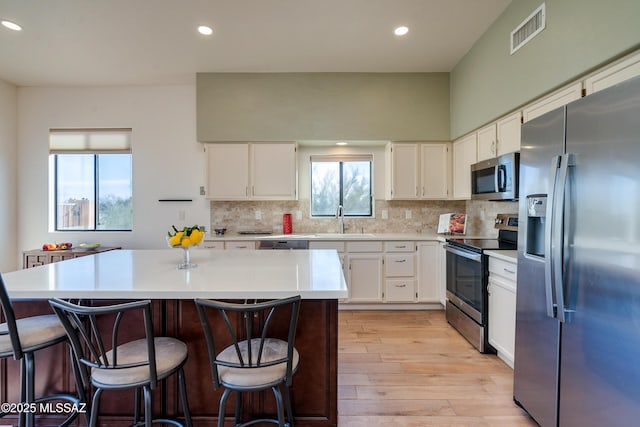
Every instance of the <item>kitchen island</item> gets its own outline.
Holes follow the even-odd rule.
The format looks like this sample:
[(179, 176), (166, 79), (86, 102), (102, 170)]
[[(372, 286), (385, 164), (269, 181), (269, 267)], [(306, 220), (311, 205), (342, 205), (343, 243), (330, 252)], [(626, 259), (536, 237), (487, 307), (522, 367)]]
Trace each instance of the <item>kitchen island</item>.
[[(278, 298), (298, 294), (303, 298), (297, 332), (296, 345), (301, 357), (300, 368), (293, 378), (292, 397), (296, 422), (300, 426), (337, 426), (337, 367), (338, 299), (347, 297), (347, 290), (337, 252), (329, 250), (290, 251), (213, 251), (201, 249), (191, 250), (191, 262), (199, 264), (196, 268), (185, 270), (175, 268), (182, 258), (182, 250), (127, 250), (113, 251), (4, 274), (4, 279), (18, 317), (51, 312), (46, 299), (53, 297), (83, 299), (88, 304), (101, 304), (134, 299), (153, 299), (154, 327), (158, 335), (174, 336), (188, 343), (189, 358), (185, 368), (190, 408), (196, 425), (215, 425), (220, 392), (212, 389), (206, 346), (193, 301), (195, 297), (234, 300)], [(74, 385), (68, 352), (64, 344), (36, 354), (37, 395), (58, 391), (73, 391)], [(101, 422), (115, 426), (131, 424), (133, 394), (104, 392), (101, 406)], [(19, 364), (11, 360), (0, 365), (0, 399), (4, 402), (18, 401)], [(154, 410), (170, 416), (182, 414), (177, 397), (177, 384), (167, 380), (154, 395)], [(271, 393), (260, 393), (243, 402), (246, 413), (275, 414), (275, 406)], [(130, 319), (131, 328), (124, 328), (123, 340), (140, 337), (139, 319)], [(51, 414), (44, 414), (37, 425), (57, 425), (58, 418)], [(228, 414), (232, 414), (232, 405), (228, 405)]]

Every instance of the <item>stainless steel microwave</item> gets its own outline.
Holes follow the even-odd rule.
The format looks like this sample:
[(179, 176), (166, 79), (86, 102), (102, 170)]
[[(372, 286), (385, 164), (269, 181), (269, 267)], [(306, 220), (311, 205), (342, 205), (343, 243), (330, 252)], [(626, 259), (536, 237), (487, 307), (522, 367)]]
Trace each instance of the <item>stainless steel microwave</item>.
[(515, 152), (479, 162), (471, 166), (471, 198), (477, 200), (518, 200), (519, 153)]

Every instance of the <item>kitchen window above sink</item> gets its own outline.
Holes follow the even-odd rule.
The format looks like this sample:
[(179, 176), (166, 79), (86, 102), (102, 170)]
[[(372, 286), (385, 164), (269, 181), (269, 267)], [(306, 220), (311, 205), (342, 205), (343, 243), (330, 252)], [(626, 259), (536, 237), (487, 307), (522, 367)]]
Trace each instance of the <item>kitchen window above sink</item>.
[(313, 155), (311, 159), (310, 169), (311, 173), (311, 217), (335, 217), (339, 207), (343, 208), (341, 213), (346, 217), (371, 217), (373, 213), (372, 180), (372, 173), (373, 155)]

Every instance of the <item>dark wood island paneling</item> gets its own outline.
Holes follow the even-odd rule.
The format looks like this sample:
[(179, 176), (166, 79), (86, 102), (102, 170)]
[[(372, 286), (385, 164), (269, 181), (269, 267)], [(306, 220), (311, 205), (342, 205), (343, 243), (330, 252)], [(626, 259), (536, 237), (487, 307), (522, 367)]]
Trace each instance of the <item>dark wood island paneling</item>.
[[(322, 427), (337, 426), (337, 376), (338, 306), (337, 300), (319, 300), (307, 299), (302, 302), (296, 338), (296, 347), (301, 355), (298, 372), (293, 376), (292, 399), (297, 427)], [(188, 343), (189, 358), (185, 368), (189, 403), (195, 426), (212, 426), (217, 422), (220, 391), (213, 391), (206, 345), (193, 300), (154, 300), (154, 327), (157, 334), (176, 337)], [(36, 354), (37, 395), (63, 391), (73, 392), (75, 386), (66, 345), (59, 345)], [(106, 392), (102, 395), (100, 426), (123, 426), (131, 424), (133, 394)], [(3, 360), (0, 366), (0, 399), (4, 402), (14, 402), (18, 401), (19, 364), (12, 360)], [(154, 395), (154, 410), (170, 416), (180, 415), (183, 411), (178, 406), (178, 391), (176, 382), (170, 379), (159, 386)], [(245, 414), (275, 414), (275, 405), (271, 392), (263, 392), (250, 397), (244, 402)], [(13, 306), (20, 317), (52, 312), (46, 301), (15, 301)], [(38, 418), (38, 426), (59, 426), (59, 417), (49, 415)], [(131, 331), (140, 330), (138, 319), (130, 319)], [(0, 425), (11, 424), (15, 417), (0, 418)], [(229, 399), (227, 414), (232, 416), (234, 399)], [(280, 325), (276, 323), (277, 329), (285, 330), (285, 324)], [(76, 425), (85, 425), (85, 419), (81, 418)], [(105, 304), (105, 300), (95, 300), (94, 304)], [(227, 418), (228, 426), (232, 425), (232, 418)]]

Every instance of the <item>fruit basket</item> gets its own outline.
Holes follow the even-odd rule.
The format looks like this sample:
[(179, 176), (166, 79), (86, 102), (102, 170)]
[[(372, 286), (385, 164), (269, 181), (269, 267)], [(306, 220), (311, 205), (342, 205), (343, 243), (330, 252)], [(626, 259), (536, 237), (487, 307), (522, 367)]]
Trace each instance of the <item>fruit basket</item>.
[(191, 227), (185, 227), (181, 230), (179, 230), (174, 226), (172, 226), (172, 231), (168, 232), (166, 237), (167, 243), (171, 248), (179, 248), (183, 250), (183, 261), (176, 267), (179, 269), (188, 269), (197, 267), (197, 264), (190, 262), (190, 248), (199, 246), (204, 239), (205, 234), (205, 230), (203, 226), (195, 225)]

